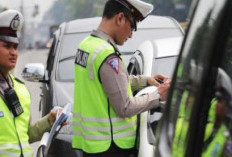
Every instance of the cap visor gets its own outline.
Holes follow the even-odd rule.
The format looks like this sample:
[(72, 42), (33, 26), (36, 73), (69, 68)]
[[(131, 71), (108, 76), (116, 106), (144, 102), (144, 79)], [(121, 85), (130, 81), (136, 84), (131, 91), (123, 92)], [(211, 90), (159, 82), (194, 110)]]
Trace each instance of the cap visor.
[(18, 44), (19, 42), (18, 38), (14, 37), (4, 36), (0, 36), (0, 40), (13, 43)]

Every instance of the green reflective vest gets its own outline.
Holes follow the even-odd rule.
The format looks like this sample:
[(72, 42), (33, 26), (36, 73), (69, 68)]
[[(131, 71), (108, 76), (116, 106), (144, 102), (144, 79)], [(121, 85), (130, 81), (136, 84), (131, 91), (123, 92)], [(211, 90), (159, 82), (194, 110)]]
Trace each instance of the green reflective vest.
[(226, 142), (226, 140), (228, 137), (224, 134), (226, 130), (226, 126), (222, 124), (215, 136), (214, 136), (212, 140), (205, 151), (203, 152), (202, 157), (220, 157), (222, 154), (224, 146)]
[(16, 92), (20, 102), (23, 108), (24, 112), (20, 115), (18, 117), (14, 118), (12, 114), (9, 110), (4, 100), (0, 96), (0, 156), (3, 157), (19, 157), (21, 152), (21, 151), (19, 144), (20, 142), (21, 144), (24, 157), (32, 157), (32, 151), (30, 146), (28, 142), (29, 138), (27, 133), (28, 133), (29, 122), (30, 118), (30, 95), (27, 89), (24, 84), (15, 79), (12, 75), (11, 77), (13, 81), (14, 88)]
[[(128, 118), (119, 118), (116, 114), (112, 106), (109, 101), (101, 83), (99, 79), (99, 70), (102, 64), (108, 56), (115, 53), (114, 49), (109, 43), (104, 40), (97, 37), (89, 36), (80, 43), (75, 62), (75, 75), (74, 98), (72, 129), (73, 130), (72, 143), (73, 148), (81, 149), (85, 152), (90, 153), (95, 153), (107, 151), (110, 146), (112, 141), (119, 147), (123, 149), (131, 148), (135, 146), (136, 129), (137, 117), (135, 116)], [(131, 97), (132, 95), (131, 87), (128, 83), (128, 93)]]

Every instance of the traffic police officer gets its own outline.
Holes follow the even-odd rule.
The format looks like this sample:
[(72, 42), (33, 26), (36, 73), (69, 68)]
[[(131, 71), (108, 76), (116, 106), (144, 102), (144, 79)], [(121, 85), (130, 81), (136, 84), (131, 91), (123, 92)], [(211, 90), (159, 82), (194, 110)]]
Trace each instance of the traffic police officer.
[[(73, 131), (72, 144), (73, 148), (82, 150), (84, 156), (123, 156), (136, 155), (135, 143), (136, 139), (137, 119), (136, 115), (142, 112), (159, 106), (159, 101), (165, 99), (167, 91), (169, 87), (169, 78), (159, 74), (152, 77), (138, 76), (128, 76), (127, 72), (119, 51), (116, 45), (122, 45), (127, 39), (132, 37), (132, 31), (136, 31), (136, 26), (137, 22), (142, 21), (152, 11), (153, 6), (140, 0), (108, 0), (105, 5), (102, 20), (97, 30), (95, 30), (79, 44), (75, 61), (75, 74), (73, 120)], [(159, 90), (139, 97), (132, 97), (132, 89), (139, 89), (148, 85), (157, 85)], [(160, 85), (155, 79), (160, 79), (164, 82)]]
[(231, 79), (229, 75), (222, 69), (218, 67), (218, 72), (216, 82), (216, 92), (215, 94), (216, 96), (212, 101), (209, 111), (208, 120), (208, 124), (207, 122), (206, 127), (204, 141), (204, 145), (202, 155), (204, 157), (212, 156), (216, 157), (225, 156), (232, 156), (232, 137), (231, 133), (232, 109), (232, 88)]
[(56, 112), (52, 111), (46, 116), (41, 119), (34, 124), (30, 124), (30, 104), (31, 102), (29, 93), (23, 82), (21, 81), (11, 74), (8, 73), (15, 67), (18, 55), (17, 48), (19, 41), (17, 35), (17, 31), (22, 27), (23, 21), (23, 17), (21, 13), (15, 10), (8, 10), (0, 13), (0, 75), (0, 157), (27, 157), (32, 156), (32, 151), (28, 141), (33, 142), (39, 140), (42, 136), (44, 132), (49, 130), (54, 122), (56, 114)]

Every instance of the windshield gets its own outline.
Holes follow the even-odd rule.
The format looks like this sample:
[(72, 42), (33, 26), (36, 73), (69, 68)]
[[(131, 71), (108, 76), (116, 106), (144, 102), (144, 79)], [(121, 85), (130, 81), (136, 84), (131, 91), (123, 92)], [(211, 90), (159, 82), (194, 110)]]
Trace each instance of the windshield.
[[(84, 38), (90, 34), (90, 32), (84, 32), (86, 33), (66, 34), (65, 34), (62, 41), (59, 60), (58, 65), (58, 79), (64, 81), (73, 81), (74, 79), (74, 65), (75, 56), (77, 49), (78, 45)], [(169, 28), (165, 29), (149, 29), (137, 30), (139, 31), (133, 33), (133, 37), (126, 42), (123, 46), (118, 47), (122, 55), (127, 54), (134, 53), (139, 45), (144, 41), (147, 40), (164, 38), (169, 37), (182, 36), (182, 32), (178, 28), (172, 29), (174, 28)]]

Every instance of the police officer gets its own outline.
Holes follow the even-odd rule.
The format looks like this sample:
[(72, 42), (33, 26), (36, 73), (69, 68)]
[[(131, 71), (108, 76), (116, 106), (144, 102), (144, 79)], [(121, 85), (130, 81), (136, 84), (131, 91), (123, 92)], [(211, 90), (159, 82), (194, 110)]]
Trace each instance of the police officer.
[(27, 157), (32, 156), (32, 151), (28, 141), (33, 142), (39, 140), (42, 136), (44, 132), (49, 130), (54, 122), (56, 114), (56, 112), (52, 111), (46, 116), (41, 119), (34, 124), (30, 124), (30, 104), (31, 102), (29, 93), (23, 82), (21, 81), (11, 74), (9, 72), (15, 67), (18, 55), (17, 47), (19, 43), (17, 36), (17, 31), (22, 27), (23, 21), (23, 17), (21, 13), (15, 10), (8, 10), (0, 13), (0, 78), (0, 157)]
[[(133, 155), (136, 156), (137, 152), (135, 148), (137, 121), (137, 114), (159, 106), (159, 101), (165, 99), (167, 91), (169, 87), (169, 79), (162, 75), (155, 75), (154, 77), (136, 76), (128, 76), (126, 68), (118, 50), (117, 45), (122, 45), (127, 39), (132, 37), (132, 32), (137, 30), (137, 22), (142, 21), (152, 11), (153, 6), (140, 0), (108, 0), (105, 5), (102, 20), (96, 31), (95, 30), (79, 44), (75, 61), (75, 77), (73, 119), (73, 131), (72, 144), (73, 148), (83, 150), (83, 157), (90, 156), (102, 156), (121, 157)], [(158, 90), (154, 92), (138, 97), (133, 97), (132, 93), (132, 89), (139, 89), (148, 85), (154, 85), (158, 86)], [(159, 83), (154, 79), (160, 79), (163, 83)]]
[(216, 96), (212, 101), (209, 111), (208, 120), (208, 124), (207, 122), (206, 126), (202, 156), (205, 157), (212, 156), (216, 157), (225, 156), (232, 156), (232, 137), (231, 132), (232, 132), (231, 128), (232, 112), (232, 102), (231, 104), (232, 96), (232, 86), (230, 77), (223, 69), (219, 68), (218, 67), (218, 72), (216, 82), (216, 92), (215, 94)]

